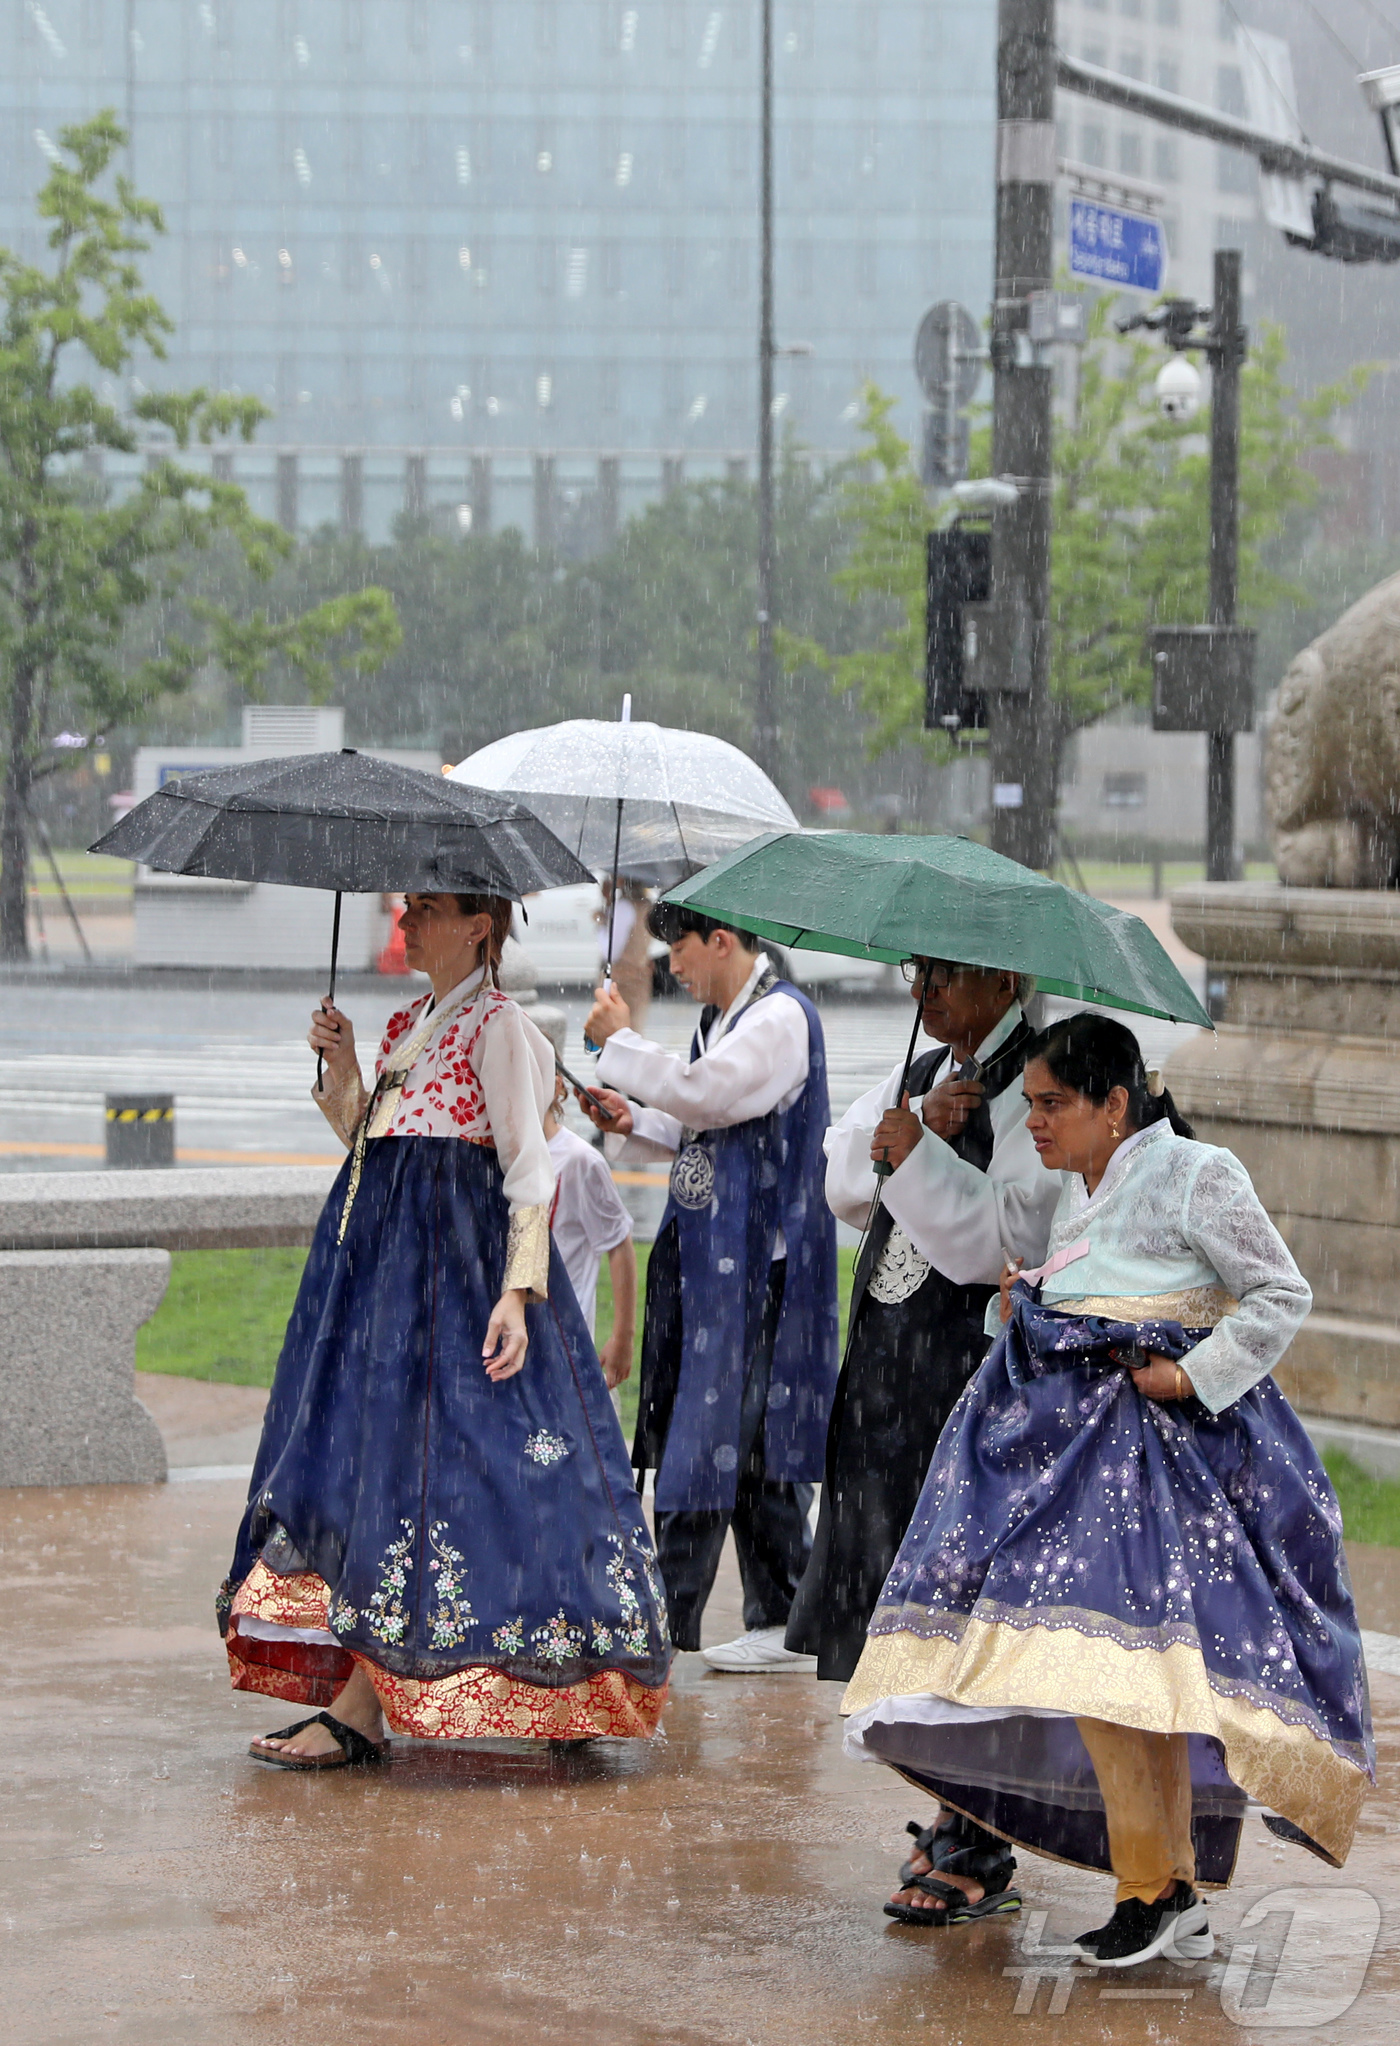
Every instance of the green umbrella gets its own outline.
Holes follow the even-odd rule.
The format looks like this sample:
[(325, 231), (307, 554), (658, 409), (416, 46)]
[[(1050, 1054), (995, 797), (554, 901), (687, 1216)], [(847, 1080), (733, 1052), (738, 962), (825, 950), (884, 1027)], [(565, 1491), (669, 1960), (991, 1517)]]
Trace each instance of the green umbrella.
[(793, 948), (892, 962), (921, 955), (1032, 974), (1039, 990), (1119, 1010), (1212, 1027), (1210, 1018), (1143, 920), (1044, 877), (963, 837), (779, 832), (755, 840), (672, 889), (665, 899)]

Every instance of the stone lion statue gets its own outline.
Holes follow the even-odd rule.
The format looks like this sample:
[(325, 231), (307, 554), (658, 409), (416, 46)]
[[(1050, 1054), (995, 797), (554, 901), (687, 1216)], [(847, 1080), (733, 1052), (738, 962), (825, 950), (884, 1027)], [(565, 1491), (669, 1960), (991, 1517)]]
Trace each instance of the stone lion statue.
[(1268, 733), (1265, 774), (1265, 804), (1281, 882), (1307, 887), (1380, 888), (1400, 885), (1400, 573), (1374, 587), (1293, 660), (1281, 683)]

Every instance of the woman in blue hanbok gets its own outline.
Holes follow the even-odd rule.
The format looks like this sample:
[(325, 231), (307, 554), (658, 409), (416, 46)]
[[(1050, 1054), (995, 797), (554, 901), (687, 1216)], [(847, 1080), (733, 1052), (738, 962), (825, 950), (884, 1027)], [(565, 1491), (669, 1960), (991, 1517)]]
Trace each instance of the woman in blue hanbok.
[(1271, 1809), (1273, 1830), (1340, 1866), (1375, 1768), (1365, 1678), (1335, 1496), (1308, 1437), (1270, 1375), (1309, 1311), (1311, 1292), (1233, 1155), (1193, 1140), (1164, 1091), (1153, 1092), (1131, 1032), (1087, 1015), (1055, 1026), (1033, 1047), (1023, 1076), (1030, 1130), (1044, 1165), (1066, 1173), (1044, 1267), (1004, 1277), (1001, 1336), (949, 1419), (845, 1699), (848, 1751), (891, 1765), (942, 1803), (887, 1910), (908, 1923), (957, 1923), (1013, 1905), (1011, 1845), (1117, 1876), (1117, 1909), (1077, 1945), (1091, 1966), (1126, 1966), (1158, 1954), (1197, 1959), (1212, 1949), (1201, 1892), (1229, 1883), (1247, 1798)]
[(570, 1740), (653, 1733), (664, 1701), (670, 1652), (658, 1574), (620, 1431), (595, 1351), (548, 1232), (554, 1177), (541, 1118), (553, 1095), (553, 1054), (543, 1035), (493, 984), (512, 905), (495, 897), (410, 895), (402, 920), (408, 963), (428, 973), (433, 991), (389, 1019), (367, 1094), (348, 1017), (324, 1002), (308, 1039), (326, 1063), (315, 1097), (351, 1152), (322, 1213), (277, 1369), (232, 1570), (219, 1600), (234, 1686), (329, 1710), (252, 1744), (255, 1757), (287, 1768), (325, 1768), (381, 1757), (384, 1728), (425, 1739), (496, 1735)]

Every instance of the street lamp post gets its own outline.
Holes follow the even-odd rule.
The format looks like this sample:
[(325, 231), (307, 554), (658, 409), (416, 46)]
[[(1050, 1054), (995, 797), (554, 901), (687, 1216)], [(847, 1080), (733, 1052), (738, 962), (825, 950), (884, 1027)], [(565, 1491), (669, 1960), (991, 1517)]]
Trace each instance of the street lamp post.
[[(1159, 332), (1175, 355), (1200, 351), (1212, 365), (1208, 568), (1208, 617), (1205, 626), (1157, 627), (1151, 633), (1154, 729), (1166, 731), (1203, 731), (1207, 741), (1206, 879), (1218, 883), (1237, 879), (1235, 847), (1235, 734), (1252, 728), (1254, 633), (1237, 625), (1241, 376), (1249, 339), (1241, 320), (1241, 254), (1235, 250), (1216, 250), (1214, 260), (1214, 304), (1204, 311), (1191, 300), (1169, 299), (1151, 312), (1134, 314), (1117, 322), (1120, 333), (1142, 328)], [(1169, 417), (1190, 418), (1196, 402), (1188, 387), (1165, 383), (1166, 370), (1158, 377), (1158, 398)]]
[(757, 604), (757, 664), (753, 740), (756, 762), (771, 779), (778, 779), (778, 732), (776, 710), (776, 666), (773, 637), (774, 525), (773, 422), (775, 346), (773, 272), (773, 0), (762, 0), (761, 93), (759, 405)]
[[(1236, 624), (1239, 536), (1239, 463), (1241, 375), (1248, 340), (1241, 324), (1241, 252), (1218, 249), (1214, 259), (1214, 302), (1209, 357), (1212, 365), (1209, 580), (1209, 623), (1216, 628), (1233, 628)], [(1207, 880), (1214, 882), (1235, 880), (1235, 728), (1219, 729), (1224, 722), (1218, 715), (1207, 735)]]
[(993, 472), (1016, 485), (1016, 496), (993, 524), (991, 606), (1002, 622), (1007, 658), (1000, 664), (989, 702), (989, 744), (993, 785), (992, 842), (995, 849), (1034, 868), (1047, 868), (1053, 855), (1054, 756), (1050, 726), (1050, 556), (1052, 461), (1052, 370), (1046, 355), (1030, 340), (1030, 296), (1053, 287), (1053, 196), (1056, 173), (1054, 0), (998, 0), (996, 277), (991, 340), (993, 376)]

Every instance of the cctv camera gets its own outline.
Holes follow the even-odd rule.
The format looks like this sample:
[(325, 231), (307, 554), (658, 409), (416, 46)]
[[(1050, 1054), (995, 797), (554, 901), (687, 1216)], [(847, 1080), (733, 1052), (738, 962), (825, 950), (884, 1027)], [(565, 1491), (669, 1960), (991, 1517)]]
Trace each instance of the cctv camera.
[(964, 514), (988, 514), (1011, 507), (1019, 500), (1018, 484), (1006, 478), (985, 477), (960, 481), (953, 485), (948, 495), (957, 511)]
[(1198, 369), (1183, 355), (1175, 353), (1163, 366), (1155, 379), (1154, 390), (1158, 408), (1163, 417), (1171, 421), (1184, 422), (1193, 418), (1200, 406), (1202, 382)]

